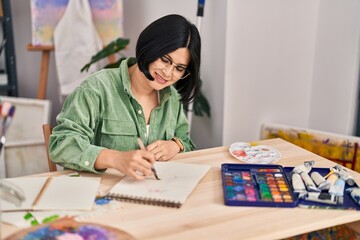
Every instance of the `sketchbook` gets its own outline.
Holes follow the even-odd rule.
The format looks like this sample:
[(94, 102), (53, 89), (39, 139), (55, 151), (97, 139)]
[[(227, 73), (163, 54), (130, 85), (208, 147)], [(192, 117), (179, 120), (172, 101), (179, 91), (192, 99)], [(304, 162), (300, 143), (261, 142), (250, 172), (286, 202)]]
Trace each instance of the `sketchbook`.
[(48, 177), (10, 178), (2, 179), (2, 181), (8, 181), (19, 187), (23, 192), (25, 199), (19, 207), (2, 199), (0, 207), (2, 211), (13, 211), (46, 210), (91, 210), (93, 206), (100, 183), (100, 177), (79, 177), (59, 176), (57, 177)]
[(112, 187), (107, 195), (107, 197), (121, 201), (124, 201), (145, 204), (179, 208), (183, 204), (202, 178), (210, 168), (210, 166), (177, 162), (156, 162), (154, 165), (160, 180), (156, 180), (154, 176), (150, 176), (143, 180), (136, 180), (127, 176), (125, 177)]

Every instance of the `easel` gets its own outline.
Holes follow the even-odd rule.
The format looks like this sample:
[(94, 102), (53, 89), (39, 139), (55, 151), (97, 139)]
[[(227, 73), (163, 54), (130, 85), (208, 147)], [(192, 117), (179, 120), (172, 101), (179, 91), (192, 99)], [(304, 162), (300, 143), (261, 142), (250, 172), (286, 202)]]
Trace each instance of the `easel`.
[(42, 51), (41, 63), (38, 87), (37, 99), (44, 99), (46, 98), (46, 94), (48, 77), (48, 72), (50, 56), (50, 52), (54, 50), (54, 46), (53, 45), (45, 46), (35, 46), (31, 44), (28, 44), (27, 49), (27, 50), (32, 51)]
[[(47, 86), (48, 78), (48, 72), (50, 57), (50, 51), (54, 51), (55, 47), (53, 45), (43, 46), (35, 46), (31, 44), (28, 44), (27, 49), (29, 51), (42, 51), (41, 63), (40, 70), (38, 88), (37, 99), (45, 99), (46, 97)], [(115, 55), (112, 55), (108, 57), (108, 62), (113, 64), (116, 60)]]

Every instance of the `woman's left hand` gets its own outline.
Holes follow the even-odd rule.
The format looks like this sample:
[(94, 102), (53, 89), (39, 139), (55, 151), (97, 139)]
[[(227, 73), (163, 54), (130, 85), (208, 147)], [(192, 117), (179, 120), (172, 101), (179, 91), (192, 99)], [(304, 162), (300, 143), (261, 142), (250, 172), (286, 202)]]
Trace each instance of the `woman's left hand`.
[(152, 144), (147, 145), (146, 149), (154, 154), (156, 160), (161, 161), (167, 161), (174, 157), (176, 154), (180, 152), (180, 148), (179, 147), (174, 141), (170, 140), (157, 140), (151, 143)]

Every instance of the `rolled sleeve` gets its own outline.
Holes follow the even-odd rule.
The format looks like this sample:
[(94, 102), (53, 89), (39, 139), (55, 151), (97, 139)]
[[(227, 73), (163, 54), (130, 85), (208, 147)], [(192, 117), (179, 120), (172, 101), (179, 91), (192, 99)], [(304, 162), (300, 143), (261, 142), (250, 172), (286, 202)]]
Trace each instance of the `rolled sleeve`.
[(105, 148), (93, 144), (95, 138), (94, 133), (96, 131), (97, 125), (96, 116), (98, 116), (99, 104), (95, 101), (98, 97), (93, 93), (79, 87), (76, 91), (65, 100), (63, 108), (57, 118), (58, 125), (54, 128), (50, 137), (50, 143), (49, 150), (52, 161), (64, 167), (80, 171), (87, 171), (97, 173), (101, 173), (102, 171), (95, 170), (94, 165), (98, 155)]

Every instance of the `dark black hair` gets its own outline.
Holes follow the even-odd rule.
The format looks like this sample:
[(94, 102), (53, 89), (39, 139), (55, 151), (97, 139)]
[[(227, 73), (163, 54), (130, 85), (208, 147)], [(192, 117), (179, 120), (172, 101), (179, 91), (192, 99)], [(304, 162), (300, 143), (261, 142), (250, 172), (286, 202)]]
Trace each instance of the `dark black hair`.
[(200, 76), (199, 72), (200, 68), (201, 52), (201, 39), (197, 27), (182, 16), (174, 14), (171, 14), (163, 17), (153, 22), (142, 31), (138, 39), (136, 47), (136, 57), (139, 68), (149, 80), (154, 80), (149, 71), (149, 64), (155, 61), (159, 58), (176, 50), (179, 48), (188, 48), (190, 52), (190, 60), (187, 69), (191, 74), (187, 77), (176, 82), (175, 86), (181, 97), (181, 101), (184, 103), (190, 103), (198, 95), (200, 84)]

